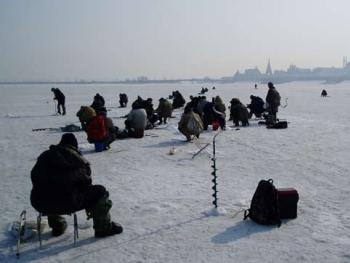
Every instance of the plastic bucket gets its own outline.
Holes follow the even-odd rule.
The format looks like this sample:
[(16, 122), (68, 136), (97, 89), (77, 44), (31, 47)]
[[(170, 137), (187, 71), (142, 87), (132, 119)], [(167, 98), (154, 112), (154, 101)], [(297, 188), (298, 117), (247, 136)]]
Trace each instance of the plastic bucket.
[(214, 131), (218, 130), (219, 126), (220, 126), (219, 122), (216, 121), (212, 123), (212, 128)]
[(95, 142), (94, 144), (95, 148), (95, 152), (102, 152), (104, 147), (104, 143), (102, 142)]

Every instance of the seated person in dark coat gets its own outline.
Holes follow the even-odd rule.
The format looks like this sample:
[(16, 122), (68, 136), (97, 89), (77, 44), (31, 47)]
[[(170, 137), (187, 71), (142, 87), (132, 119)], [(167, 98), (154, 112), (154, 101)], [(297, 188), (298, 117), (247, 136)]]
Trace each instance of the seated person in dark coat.
[(85, 209), (88, 217), (93, 219), (93, 225), (95, 232), (95, 237), (104, 237), (121, 233), (123, 230), (122, 226), (115, 222), (111, 221), (109, 211), (112, 205), (108, 192), (103, 185), (92, 185), (90, 164), (82, 155), (78, 150), (78, 143), (75, 137), (72, 133), (65, 133), (58, 145), (53, 145), (39, 156), (36, 163), (31, 172), (31, 178), (33, 186), (30, 197), (32, 206), (38, 211), (48, 216), (48, 221), (49, 225), (52, 229), (52, 235), (57, 236), (62, 235), (68, 226), (65, 220), (61, 215), (73, 213), (80, 210)]

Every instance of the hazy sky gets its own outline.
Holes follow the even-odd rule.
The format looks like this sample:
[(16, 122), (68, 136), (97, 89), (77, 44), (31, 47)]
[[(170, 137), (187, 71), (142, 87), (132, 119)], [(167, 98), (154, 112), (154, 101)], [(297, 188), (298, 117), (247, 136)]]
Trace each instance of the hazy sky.
[(331, 66), (342, 67), (342, 56), (350, 56), (350, 0), (109, 0), (0, 0), (0, 80), (38, 80), (121, 79), (145, 76), (156, 78), (220, 77), (233, 75), (236, 71), (257, 66), (261, 71), (265, 71), (269, 57), (273, 69), (286, 69), (291, 63), (301, 67)]

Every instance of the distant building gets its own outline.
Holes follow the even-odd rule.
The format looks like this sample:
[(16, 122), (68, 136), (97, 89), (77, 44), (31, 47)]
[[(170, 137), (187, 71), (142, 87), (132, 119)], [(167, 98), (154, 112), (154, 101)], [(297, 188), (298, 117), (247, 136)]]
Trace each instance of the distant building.
[(347, 58), (345, 55), (343, 58), (343, 68), (344, 68), (348, 65)]
[(290, 65), (288, 69), (287, 68), (287, 73), (292, 74), (297, 74), (295, 75), (301, 74), (299, 75), (309, 74), (311, 73), (311, 69), (307, 69), (299, 68), (295, 65)]
[(268, 62), (265, 74), (268, 76), (272, 75), (273, 74), (272, 71), (270, 62), (270, 58), (268, 61)]
[(253, 77), (261, 77), (261, 73), (257, 67), (256, 67), (252, 69), (246, 69), (244, 73), (245, 75)]
[(255, 68), (249, 69), (247, 69), (243, 72), (245, 73), (240, 73), (238, 70), (233, 77), (234, 80), (239, 81), (248, 81), (253, 80), (260, 81), (263, 75), (256, 66)]
[(266, 83), (266, 82), (271, 81), (278, 83), (285, 82), (300, 80), (323, 80), (327, 82), (338, 82), (346, 80), (350, 80), (350, 63), (347, 62), (347, 57), (343, 57), (343, 68), (329, 67), (317, 67), (313, 69), (303, 68), (298, 68), (295, 64), (290, 65), (287, 70), (275, 70), (273, 73), (270, 60), (269, 58), (268, 61), (265, 74), (262, 74), (257, 67), (245, 70), (243, 74), (238, 71), (231, 77), (221, 78), (221, 81), (225, 82), (246, 81), (250, 81)]

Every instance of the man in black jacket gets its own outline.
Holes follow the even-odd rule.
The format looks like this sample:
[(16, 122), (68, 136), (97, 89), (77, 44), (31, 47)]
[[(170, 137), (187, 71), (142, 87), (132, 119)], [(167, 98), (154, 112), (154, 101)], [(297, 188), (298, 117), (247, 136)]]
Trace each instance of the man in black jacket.
[(120, 107), (122, 108), (127, 107), (128, 99), (128, 97), (126, 93), (120, 93), (119, 95), (119, 99)]
[(265, 103), (264, 103), (263, 99), (257, 96), (252, 95), (250, 96), (251, 102), (248, 106), (247, 104), (247, 109), (248, 107), (250, 111), (249, 114), (249, 118), (252, 118), (253, 113), (257, 118), (260, 118), (264, 112), (265, 111), (264, 106)]
[(54, 94), (54, 100), (57, 100), (57, 113), (60, 114), (61, 114), (61, 106), (62, 108), (62, 115), (64, 115), (66, 114), (65, 101), (65, 95), (57, 88), (52, 88), (51, 90)]
[(72, 133), (67, 133), (62, 136), (61, 142), (57, 145), (53, 145), (39, 156), (36, 163), (31, 172), (31, 178), (33, 186), (31, 193), (31, 205), (38, 211), (47, 215), (49, 225), (52, 229), (52, 236), (58, 236), (63, 234), (67, 227), (67, 223), (61, 215), (68, 214), (85, 209), (89, 219), (93, 218), (95, 233), (95, 237), (104, 237), (121, 233), (123, 229), (118, 223), (111, 221), (109, 211), (112, 205), (112, 201), (108, 198), (109, 194), (103, 185), (92, 185), (90, 164), (81, 154), (78, 150), (78, 143), (75, 137)]

